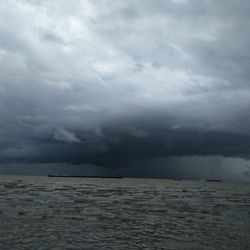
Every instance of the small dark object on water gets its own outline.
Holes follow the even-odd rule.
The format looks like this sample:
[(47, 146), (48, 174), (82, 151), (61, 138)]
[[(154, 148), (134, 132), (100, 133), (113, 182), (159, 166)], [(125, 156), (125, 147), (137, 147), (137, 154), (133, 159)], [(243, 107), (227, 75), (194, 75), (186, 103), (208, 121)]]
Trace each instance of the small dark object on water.
[(205, 181), (210, 182), (223, 182), (221, 180), (213, 179), (208, 179)]

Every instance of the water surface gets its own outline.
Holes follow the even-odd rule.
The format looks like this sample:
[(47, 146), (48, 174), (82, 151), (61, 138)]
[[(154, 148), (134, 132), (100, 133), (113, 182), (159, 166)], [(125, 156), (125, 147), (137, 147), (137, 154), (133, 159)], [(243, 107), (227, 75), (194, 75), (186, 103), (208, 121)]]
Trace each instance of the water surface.
[(119, 179), (57, 178), (18, 176), (0, 176), (0, 249), (116, 249), (250, 249), (250, 183), (211, 183), (200, 181), (179, 181), (148, 179), (131, 179), (127, 178)]

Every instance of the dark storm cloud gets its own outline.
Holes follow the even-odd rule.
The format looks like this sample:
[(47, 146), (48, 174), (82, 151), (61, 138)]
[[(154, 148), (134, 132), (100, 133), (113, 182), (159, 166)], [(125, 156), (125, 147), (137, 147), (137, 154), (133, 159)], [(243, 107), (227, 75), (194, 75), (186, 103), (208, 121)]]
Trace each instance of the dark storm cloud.
[(204, 155), (218, 155), (249, 158), (250, 153), (250, 115), (249, 111), (250, 97), (250, 42), (249, 19), (250, 1), (181, 0), (163, 1), (140, 0), (128, 1), (20, 1), (0, 1), (0, 161), (5, 163), (12, 162), (51, 162), (88, 163), (113, 168), (119, 166), (130, 166), (137, 162), (157, 157)]

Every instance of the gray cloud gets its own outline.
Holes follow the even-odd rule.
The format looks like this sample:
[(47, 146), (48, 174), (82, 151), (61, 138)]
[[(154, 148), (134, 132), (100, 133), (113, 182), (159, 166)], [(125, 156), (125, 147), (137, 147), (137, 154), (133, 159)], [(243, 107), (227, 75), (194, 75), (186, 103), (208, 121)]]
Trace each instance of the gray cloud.
[(99, 1), (19, 1), (0, 1), (0, 161), (92, 163), (108, 167), (133, 165), (134, 161), (142, 161), (149, 158), (189, 155), (218, 155), (249, 158), (250, 120), (249, 116), (250, 84), (250, 60), (249, 1), (245, 0), (236, 1), (174, 0), (163, 1), (159, 0)]
[(78, 138), (77, 138), (75, 134), (64, 129), (58, 129), (54, 134), (54, 139), (58, 140), (59, 141), (70, 143), (79, 143), (82, 141)]

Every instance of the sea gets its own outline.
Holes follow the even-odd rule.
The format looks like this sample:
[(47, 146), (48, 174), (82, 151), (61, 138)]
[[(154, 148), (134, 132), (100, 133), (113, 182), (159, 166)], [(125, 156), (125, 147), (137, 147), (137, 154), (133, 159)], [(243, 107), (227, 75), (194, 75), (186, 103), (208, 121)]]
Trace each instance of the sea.
[(75, 178), (24, 176), (0, 176), (0, 250), (9, 250), (33, 250), (89, 249), (214, 249), (250, 249), (250, 183), (236, 182), (216, 182), (156, 179), (116, 178)]

